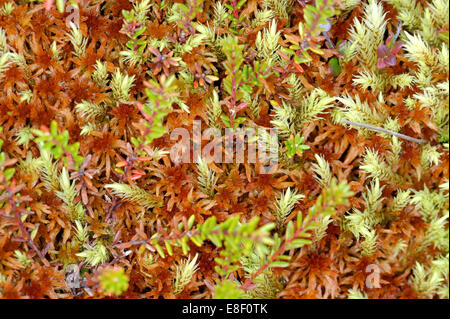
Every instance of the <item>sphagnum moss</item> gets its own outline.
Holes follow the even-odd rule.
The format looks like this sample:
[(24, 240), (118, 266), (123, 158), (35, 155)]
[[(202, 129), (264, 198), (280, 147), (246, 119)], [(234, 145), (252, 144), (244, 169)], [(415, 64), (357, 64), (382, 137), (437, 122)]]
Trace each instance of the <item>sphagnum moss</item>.
[[(162, 298), (448, 298), (448, 178), (449, 95), (448, 0), (412, 1), (408, 0), (224, 1), (196, 0), (174, 1), (3, 1), (0, 7), (0, 208), (0, 296), (4, 298), (131, 297)], [(220, 135), (232, 128), (263, 129), (267, 132), (256, 140), (258, 145), (269, 145), (269, 128), (277, 130), (275, 155), (280, 155), (270, 174), (261, 174), (261, 162), (214, 162), (200, 156), (184, 164), (173, 158), (171, 132), (178, 127), (193, 139), (194, 121), (203, 130), (214, 128)], [(378, 268), (381, 281), (374, 284), (366, 274)]]

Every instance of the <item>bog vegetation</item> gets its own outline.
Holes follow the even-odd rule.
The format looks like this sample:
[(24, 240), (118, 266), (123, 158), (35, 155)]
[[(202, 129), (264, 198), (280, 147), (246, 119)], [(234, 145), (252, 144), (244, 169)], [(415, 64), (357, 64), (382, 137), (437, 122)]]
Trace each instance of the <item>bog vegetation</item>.
[[(93, 0), (0, 0), (0, 297), (6, 298), (449, 298), (449, 26), (449, 0)], [(260, 174), (260, 162), (217, 163), (206, 157), (185, 164), (174, 161), (168, 154), (177, 141), (170, 139), (170, 131), (179, 127), (192, 131), (194, 121), (201, 121), (202, 129), (253, 128), (278, 129), (278, 164), (270, 174)], [(257, 143), (269, 143), (263, 135)]]

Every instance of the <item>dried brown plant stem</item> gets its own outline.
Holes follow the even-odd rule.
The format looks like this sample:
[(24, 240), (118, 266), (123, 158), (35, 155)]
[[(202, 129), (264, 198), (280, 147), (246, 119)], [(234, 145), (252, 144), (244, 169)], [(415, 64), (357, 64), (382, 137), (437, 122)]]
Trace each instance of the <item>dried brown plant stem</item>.
[(50, 267), (50, 264), (45, 257), (46, 252), (49, 246), (49, 245), (42, 251), (39, 250), (32, 239), (30, 233), (26, 229), (22, 221), (21, 216), (22, 214), (26, 214), (31, 213), (26, 210), (18, 206), (19, 202), (14, 199), (13, 196), (14, 194), (19, 192), (22, 187), (15, 187), (11, 188), (5, 185), (5, 189), (8, 195), (2, 196), (9, 201), (11, 207), (11, 211), (14, 213), (14, 217), (18, 225), (18, 228), (22, 234), (26, 238), (16, 238), (12, 239), (13, 241), (26, 242), (30, 248), (32, 248), (36, 253), (46, 267)]
[(357, 126), (368, 129), (382, 132), (393, 135), (400, 138), (413, 142), (415, 142), (421, 144), (427, 143), (427, 141), (422, 139), (418, 139), (399, 133), (386, 129), (379, 127), (373, 126), (368, 124), (352, 122), (347, 120), (341, 120), (341, 123)]

